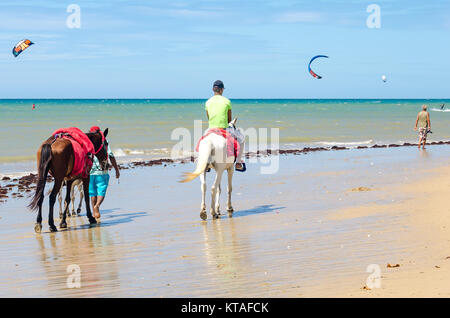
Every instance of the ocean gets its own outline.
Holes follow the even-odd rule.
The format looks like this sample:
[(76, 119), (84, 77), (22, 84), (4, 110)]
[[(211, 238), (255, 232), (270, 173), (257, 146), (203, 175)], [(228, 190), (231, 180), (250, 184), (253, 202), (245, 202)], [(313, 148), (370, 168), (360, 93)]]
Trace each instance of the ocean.
[[(203, 129), (207, 129), (207, 124), (204, 106), (205, 99), (96, 99), (39, 99), (31, 100), (13, 99), (0, 101), (0, 175), (19, 174), (35, 170), (35, 155), (40, 144), (58, 128), (75, 126), (85, 131), (94, 125), (110, 129), (108, 138), (113, 151), (120, 162), (170, 157), (172, 147), (179, 141), (170, 139), (175, 128), (185, 128), (193, 133), (195, 120), (203, 120)], [(246, 130), (252, 128), (268, 128), (270, 138), (270, 128), (279, 128), (279, 149), (296, 149), (305, 147), (350, 146), (411, 142), (417, 141), (417, 133), (413, 130), (417, 113), (423, 104), (427, 104), (430, 110), (433, 135), (429, 134), (429, 141), (450, 140), (449, 122), (450, 118), (450, 100), (414, 100), (402, 99), (380, 100), (304, 100), (282, 99), (232, 99), (233, 117), (238, 116), (237, 126)], [(443, 103), (449, 104), (449, 108), (441, 111), (439, 106)], [(192, 136), (192, 152), (196, 142)], [(36, 104), (36, 109), (32, 110), (32, 104)]]

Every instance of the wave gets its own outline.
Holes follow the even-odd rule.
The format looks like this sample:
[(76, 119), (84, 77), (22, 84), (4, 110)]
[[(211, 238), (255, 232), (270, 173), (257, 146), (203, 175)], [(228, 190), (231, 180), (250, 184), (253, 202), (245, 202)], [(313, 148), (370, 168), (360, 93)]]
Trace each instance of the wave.
[(166, 154), (170, 154), (170, 150), (167, 148), (162, 148), (142, 149), (135, 149), (123, 148), (125, 149), (120, 148), (116, 148), (112, 150), (112, 151), (115, 157), (124, 157), (132, 155), (155, 155)]
[(432, 110), (430, 111), (445, 112), (450, 112), (450, 109), (441, 109), (433, 108), (429, 110)]
[(365, 145), (373, 143), (373, 140), (368, 140), (364, 141), (346, 142), (330, 142), (326, 141), (316, 142), (314, 144), (322, 145), (327, 146), (352, 146)]

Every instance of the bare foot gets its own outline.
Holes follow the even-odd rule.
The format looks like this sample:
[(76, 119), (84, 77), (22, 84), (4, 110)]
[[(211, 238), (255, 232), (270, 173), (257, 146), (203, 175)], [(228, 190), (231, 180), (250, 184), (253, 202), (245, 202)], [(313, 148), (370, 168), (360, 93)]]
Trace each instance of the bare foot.
[(96, 206), (94, 206), (93, 209), (93, 215), (95, 219), (100, 219), (101, 215), (100, 216), (99, 208)]

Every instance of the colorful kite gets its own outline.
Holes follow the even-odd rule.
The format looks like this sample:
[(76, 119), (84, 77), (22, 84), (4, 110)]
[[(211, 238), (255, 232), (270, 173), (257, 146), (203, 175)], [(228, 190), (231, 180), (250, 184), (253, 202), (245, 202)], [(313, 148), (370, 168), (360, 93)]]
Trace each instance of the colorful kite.
[(15, 58), (16, 57), (20, 54), (26, 49), (30, 46), (34, 44), (34, 43), (27, 39), (23, 39), (25, 40), (22, 40), (15, 45), (12, 51), (12, 52)]
[(313, 57), (309, 63), (308, 70), (309, 68), (309, 73), (314, 77), (318, 79), (321, 79), (322, 77), (314, 72), (311, 68), (311, 64), (315, 59), (323, 57), (324, 58), (328, 58), (328, 56), (322, 55), (318, 55), (314, 57)]

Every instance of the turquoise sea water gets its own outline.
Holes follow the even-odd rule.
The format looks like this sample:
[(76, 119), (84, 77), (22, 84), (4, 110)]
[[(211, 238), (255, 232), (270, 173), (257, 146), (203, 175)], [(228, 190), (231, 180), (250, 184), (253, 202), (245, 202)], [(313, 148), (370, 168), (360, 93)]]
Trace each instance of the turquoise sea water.
[[(50, 136), (52, 132), (58, 128), (74, 126), (86, 131), (93, 125), (98, 125), (103, 129), (108, 127), (110, 131), (109, 140), (114, 151), (121, 161), (153, 157), (168, 157), (172, 147), (178, 140), (171, 140), (171, 133), (175, 128), (184, 127), (193, 132), (194, 120), (203, 120), (203, 129), (207, 128), (204, 107), (205, 99), (191, 100), (84, 100), (54, 100), (0, 100), (0, 174), (6, 169), (11, 172), (12, 166), (22, 167), (31, 166), (40, 143)], [(429, 141), (450, 140), (450, 100), (312, 100), (256, 99), (248, 100), (239, 99), (232, 100), (233, 116), (238, 116), (238, 126), (244, 129), (253, 128), (280, 128), (280, 148), (300, 148), (306, 146), (326, 146), (341, 145), (356, 146), (362, 144), (412, 142), (417, 140), (417, 134), (413, 129), (417, 113), (423, 103), (429, 105), (433, 134), (429, 135)], [(448, 104), (448, 111), (439, 111), (442, 103)], [(32, 104), (36, 104), (36, 110), (32, 110)]]

